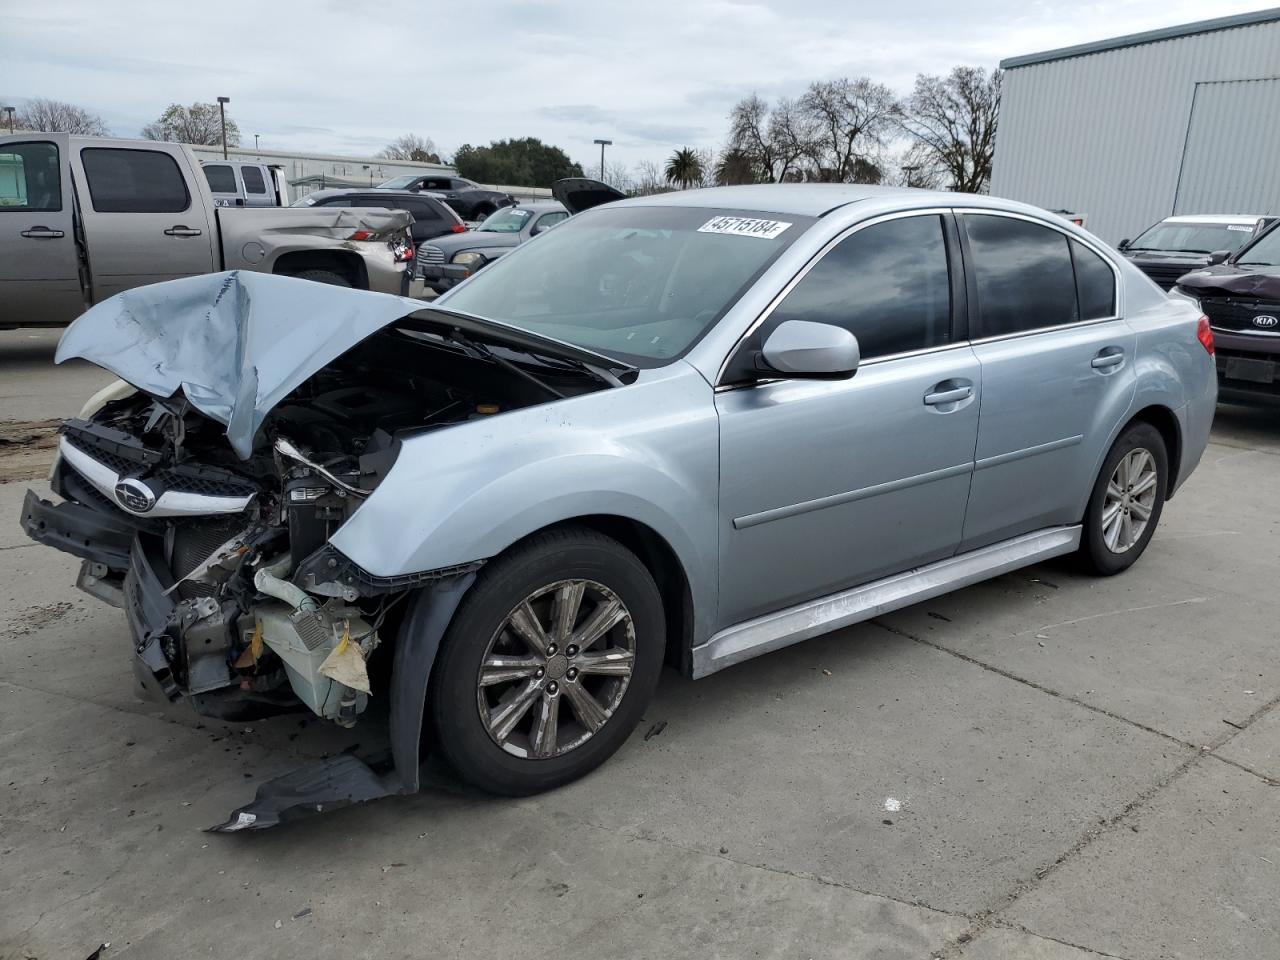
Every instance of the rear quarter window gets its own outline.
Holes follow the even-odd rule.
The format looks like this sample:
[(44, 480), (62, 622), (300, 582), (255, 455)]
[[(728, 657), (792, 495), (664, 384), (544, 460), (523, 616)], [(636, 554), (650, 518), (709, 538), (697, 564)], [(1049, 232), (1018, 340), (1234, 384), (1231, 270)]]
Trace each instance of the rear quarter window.
[(86, 177), (93, 209), (97, 212), (180, 212), (190, 207), (190, 195), (180, 169), (172, 156), (161, 151), (111, 148), (83, 148), (81, 152), (81, 161)]
[(1032, 222), (1005, 216), (967, 213), (963, 218), (969, 245), (969, 263), (975, 278), (979, 317), (978, 336), (982, 338), (1014, 334), (1072, 323), (1079, 319), (1075, 275), (1067, 236), (1057, 230)]
[(260, 169), (256, 167), (242, 167), (241, 174), (247, 194), (248, 193), (260, 195), (267, 193), (267, 189), (265, 180)]
[(1075, 274), (1080, 316), (1082, 320), (1101, 319), (1116, 315), (1116, 286), (1115, 275), (1111, 267), (1101, 256), (1075, 240), (1071, 240), (1070, 245)]
[(212, 192), (217, 193), (238, 193), (237, 186), (233, 169), (229, 165), (221, 164), (206, 165), (202, 169)]

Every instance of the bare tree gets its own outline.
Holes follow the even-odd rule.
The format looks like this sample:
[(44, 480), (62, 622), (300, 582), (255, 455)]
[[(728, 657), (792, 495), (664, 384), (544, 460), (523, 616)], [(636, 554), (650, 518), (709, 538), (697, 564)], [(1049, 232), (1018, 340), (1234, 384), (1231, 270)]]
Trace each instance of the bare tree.
[[(188, 107), (178, 104), (171, 104), (156, 121), (144, 127), (141, 133), (145, 139), (201, 145), (219, 145), (222, 141), (222, 118), (217, 103), (194, 103)], [(240, 132), (237, 124), (228, 116), (225, 121), (227, 146), (238, 146), (240, 142)]]
[(804, 160), (815, 153), (815, 145), (820, 132), (813, 118), (803, 109), (798, 101), (780, 98), (769, 117), (769, 138), (773, 148), (776, 166), (774, 171), (776, 182), (805, 179)]
[(110, 136), (110, 132), (101, 118), (76, 105), (51, 99), (39, 98), (26, 101), (16, 116), (16, 125), (21, 129), (46, 132), (59, 132), (88, 136)]
[(668, 192), (672, 189), (666, 180), (661, 166), (653, 161), (644, 161), (637, 165), (633, 183), (634, 196), (645, 196), (657, 193)]
[(917, 142), (912, 142), (910, 146), (899, 154), (890, 158), (887, 163), (885, 182), (893, 185), (929, 189), (941, 189), (947, 181), (947, 176), (930, 151)]
[(821, 180), (848, 181), (858, 174), (866, 176), (865, 162), (882, 148), (886, 138), (895, 127), (900, 109), (897, 99), (889, 88), (865, 77), (854, 80), (846, 79), (813, 82), (797, 104), (818, 131), (813, 146), (812, 158)]
[(919, 74), (912, 93), (906, 102), (900, 125), (917, 143), (925, 155), (944, 171), (951, 189), (963, 192), (983, 193), (989, 186), (1001, 91), (1001, 73), (998, 69), (989, 73), (983, 69), (958, 66), (946, 78)]
[(771, 109), (765, 101), (755, 93), (734, 105), (729, 115), (730, 126), (727, 149), (754, 165), (758, 179), (775, 182), (803, 178), (796, 176), (801, 161), (812, 152), (815, 129), (809, 118), (794, 101), (783, 98)]
[[(604, 170), (603, 182), (624, 193), (633, 194), (635, 187), (635, 182), (629, 170), (625, 164), (615, 161), (607, 161)], [(587, 164), (583, 164), (584, 169), (590, 172), (592, 168)]]
[(421, 162), (440, 163), (440, 157), (432, 140), (413, 133), (408, 133), (401, 136), (377, 153), (378, 158), (393, 160), (405, 160)]

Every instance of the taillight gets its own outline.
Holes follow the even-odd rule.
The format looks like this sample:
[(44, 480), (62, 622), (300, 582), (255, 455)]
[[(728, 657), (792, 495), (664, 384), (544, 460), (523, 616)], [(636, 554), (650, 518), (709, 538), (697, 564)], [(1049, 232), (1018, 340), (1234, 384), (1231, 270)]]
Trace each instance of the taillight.
[(394, 246), (395, 253), (394, 258), (395, 262), (408, 262), (413, 261), (415, 254), (415, 249), (412, 242), (402, 247), (398, 245)]
[(451, 232), (456, 233), (463, 233), (467, 231), (465, 224), (459, 222), (452, 225)]
[(352, 241), (362, 241), (370, 239), (373, 235), (372, 232), (365, 230), (357, 230), (347, 238)]
[(1202, 315), (1199, 319), (1197, 329), (1197, 339), (1211, 357), (1215, 354), (1215, 348), (1213, 335), (1209, 320), (1207, 316)]

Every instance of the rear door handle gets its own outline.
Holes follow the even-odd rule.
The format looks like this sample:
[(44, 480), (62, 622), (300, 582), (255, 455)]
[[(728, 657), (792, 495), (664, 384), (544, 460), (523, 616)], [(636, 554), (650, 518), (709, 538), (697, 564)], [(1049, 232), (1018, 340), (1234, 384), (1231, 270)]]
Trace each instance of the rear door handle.
[(972, 397), (973, 390), (971, 386), (961, 386), (950, 389), (927, 393), (922, 400), (927, 405), (934, 406), (961, 401)]
[(184, 225), (176, 225), (163, 231), (165, 235), (176, 237), (196, 237), (202, 234), (202, 230), (190, 228)]
[(49, 228), (45, 226), (40, 225), (21, 232), (21, 236), (25, 238), (40, 239), (54, 239), (63, 238), (65, 235), (64, 231)]
[(1123, 364), (1125, 359), (1123, 351), (1118, 349), (1113, 352), (1101, 352), (1091, 360), (1091, 365), (1094, 369), (1105, 370), (1117, 367)]

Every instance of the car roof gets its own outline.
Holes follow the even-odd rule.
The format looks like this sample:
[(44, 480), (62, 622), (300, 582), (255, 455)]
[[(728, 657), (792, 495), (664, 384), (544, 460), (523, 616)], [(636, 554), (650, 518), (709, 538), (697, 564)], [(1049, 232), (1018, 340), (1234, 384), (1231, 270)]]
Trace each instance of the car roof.
[(344, 196), (368, 194), (379, 198), (385, 195), (392, 197), (416, 198), (425, 197), (431, 199), (439, 199), (428, 193), (424, 194), (416, 191), (370, 188), (362, 187), (360, 188), (328, 188), (309, 192), (306, 196), (318, 199), (326, 199)]
[(533, 201), (527, 202), (521, 201), (516, 204), (515, 208), (529, 211), (533, 213), (558, 212), (567, 212), (562, 204), (557, 201)]
[(1213, 224), (1254, 225), (1259, 219), (1263, 219), (1267, 215), (1260, 214), (1256, 215), (1182, 215), (1167, 217), (1161, 223)]
[[(940, 206), (955, 203), (957, 194), (915, 188), (891, 187), (861, 184), (815, 183), (783, 183), (719, 187), (674, 191), (617, 201), (610, 205), (700, 207), (751, 210), (803, 216), (817, 217), (846, 204), (870, 199), (884, 200), (897, 196), (914, 201), (936, 198)], [(974, 195), (965, 195), (966, 206), (971, 204)]]

